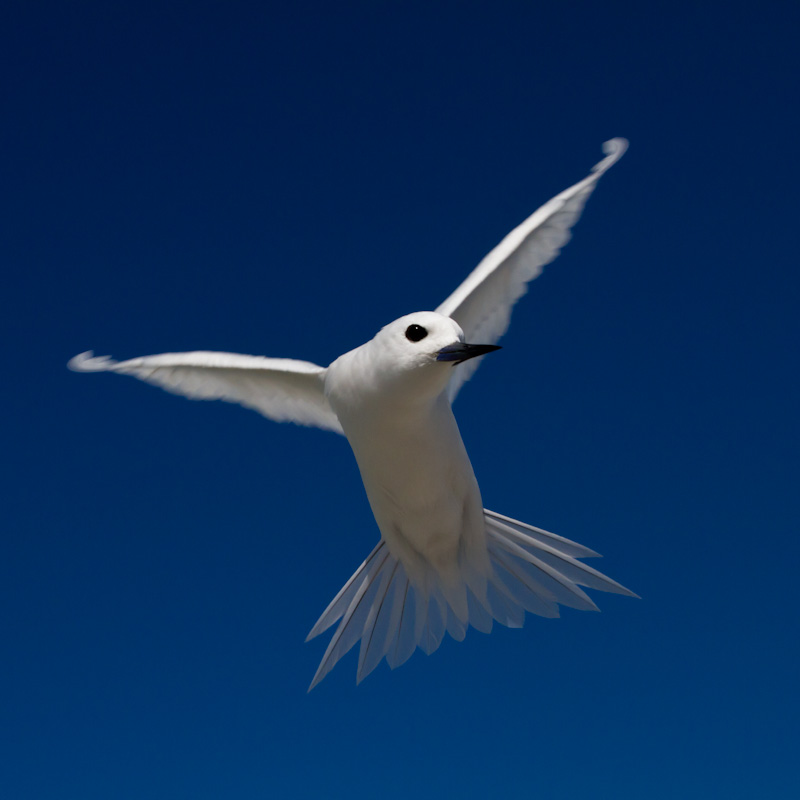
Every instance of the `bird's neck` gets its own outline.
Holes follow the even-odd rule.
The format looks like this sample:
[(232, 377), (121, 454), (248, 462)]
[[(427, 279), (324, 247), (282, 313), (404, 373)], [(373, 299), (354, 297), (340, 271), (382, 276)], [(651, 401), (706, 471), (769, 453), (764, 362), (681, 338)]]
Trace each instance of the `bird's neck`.
[(340, 357), (328, 369), (325, 386), (325, 394), (344, 427), (350, 421), (373, 425), (389, 424), (394, 427), (401, 425), (407, 427), (424, 426), (427, 419), (451, 413), (446, 390), (449, 374), (441, 364), (433, 364), (429, 367), (401, 372), (392, 372), (381, 365), (380, 361), (374, 358), (366, 345)]

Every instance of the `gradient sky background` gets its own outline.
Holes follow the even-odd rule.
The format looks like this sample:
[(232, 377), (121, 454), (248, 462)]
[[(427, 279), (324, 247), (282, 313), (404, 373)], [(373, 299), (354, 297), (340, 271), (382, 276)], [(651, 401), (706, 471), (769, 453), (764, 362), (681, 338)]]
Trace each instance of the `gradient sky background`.
[[(297, 797), (753, 798), (798, 796), (798, 339), (797, 194), (798, 164), (797, 5), (789, 2), (726, 3), (44, 3), (3, 3), (0, 26), (4, 90), (1, 159), (4, 518), (0, 571), (2, 666), (0, 786), (4, 797), (107, 800)], [(575, 539), (605, 554), (597, 566), (642, 595), (641, 601), (594, 593), (603, 614), (566, 611), (558, 622), (528, 616), (524, 630), (469, 634), (392, 672), (383, 664), (357, 689), (353, 652), (309, 695), (305, 694), (326, 642), (302, 643), (315, 619), (373, 546), (377, 533), (347, 442), (333, 434), (274, 423), (229, 404), (189, 402), (127, 378), (70, 374), (66, 360), (86, 348), (124, 358), (167, 351), (217, 349), (328, 362), (404, 312), (436, 307), (500, 238), (548, 198), (585, 176), (612, 135), (630, 138), (630, 151), (601, 182), (565, 251), (517, 306), (509, 334), (458, 399), (456, 411), (488, 507)]]

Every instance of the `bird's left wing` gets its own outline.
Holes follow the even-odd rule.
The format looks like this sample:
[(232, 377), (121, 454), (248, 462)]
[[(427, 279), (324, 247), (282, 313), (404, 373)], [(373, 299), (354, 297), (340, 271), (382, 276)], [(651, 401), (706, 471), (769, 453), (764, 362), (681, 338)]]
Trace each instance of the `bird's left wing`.
[(309, 362), (218, 352), (165, 353), (118, 362), (108, 357), (96, 357), (89, 351), (73, 358), (68, 365), (71, 370), (83, 372), (107, 371), (130, 375), (163, 388), (172, 393), (195, 399), (219, 399), (240, 404), (276, 421), (287, 421), (342, 432), (341, 425), (323, 393), (325, 369)]
[[(527, 290), (527, 284), (541, 273), (543, 266), (555, 259), (570, 237), (570, 230), (578, 219), (588, 198), (602, 175), (623, 155), (628, 145), (626, 139), (617, 138), (604, 142), (603, 149), (606, 157), (595, 166), (589, 176), (554, 197), (511, 232), (487, 255), (464, 281), (435, 311), (453, 318), (464, 330), (466, 341), (494, 345), (507, 330), (513, 305)], [(465, 381), (469, 379), (482, 359), (477, 357), (455, 367), (448, 389), (451, 402)]]

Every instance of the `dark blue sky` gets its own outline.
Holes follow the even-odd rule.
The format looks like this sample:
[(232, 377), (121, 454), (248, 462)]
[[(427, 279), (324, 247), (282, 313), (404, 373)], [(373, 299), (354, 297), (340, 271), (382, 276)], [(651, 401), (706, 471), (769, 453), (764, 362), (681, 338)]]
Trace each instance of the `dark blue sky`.
[[(11, 2), (0, 13), (3, 92), (0, 169), (5, 496), (0, 573), (2, 668), (0, 784), (6, 797), (108, 800), (292, 797), (510, 797), (635, 799), (788, 797), (796, 794), (798, 500), (797, 21), (792, 3), (96, 3)], [(529, 616), (523, 631), (474, 632), (392, 672), (383, 665), (356, 689), (353, 653), (310, 696), (305, 693), (325, 645), (302, 641), (321, 611), (376, 542), (377, 533), (346, 441), (332, 434), (273, 423), (229, 404), (192, 403), (125, 378), (67, 373), (67, 358), (88, 348), (122, 357), (206, 348), (328, 362), (401, 314), (437, 306), (501, 237), (540, 204), (586, 174), (611, 136), (629, 137), (631, 149), (601, 182), (565, 251), (516, 308), (510, 332), (458, 399), (456, 411), (488, 507), (578, 540), (606, 555), (599, 567), (643, 596), (641, 601), (596, 594), (602, 615), (566, 611), (558, 622)]]

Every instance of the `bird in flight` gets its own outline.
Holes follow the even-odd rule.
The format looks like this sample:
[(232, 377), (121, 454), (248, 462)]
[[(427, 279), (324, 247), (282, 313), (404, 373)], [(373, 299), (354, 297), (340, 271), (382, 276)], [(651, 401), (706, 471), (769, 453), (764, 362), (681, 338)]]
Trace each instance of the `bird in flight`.
[(414, 312), (388, 324), (368, 342), (336, 359), (326, 368), (304, 361), (218, 352), (163, 353), (119, 362), (87, 352), (72, 358), (68, 367), (81, 372), (108, 371), (132, 376), (193, 399), (223, 399), (256, 410), (269, 419), (319, 427), (344, 435), (352, 447), (381, 539), (322, 614), (308, 635), (310, 640), (339, 622), (310, 686), (309, 692), (359, 640), (358, 683), (385, 658), (392, 669), (407, 661), (417, 647), (429, 654), (438, 648), (446, 632), (461, 642), (469, 625), (488, 634), (494, 621), (510, 627), (522, 627), (525, 611), (546, 617), (559, 617), (558, 605), (587, 610), (598, 608), (581, 587), (633, 596), (637, 595), (580, 560), (599, 554), (573, 541), (483, 508), (480, 490), (450, 406), (459, 391), (508, 328), (513, 305), (527, 290), (527, 286), (559, 253), (600, 177), (626, 152), (627, 140), (616, 138), (604, 143), (604, 156), (587, 177), (550, 200), (504, 238), (435, 311)]

